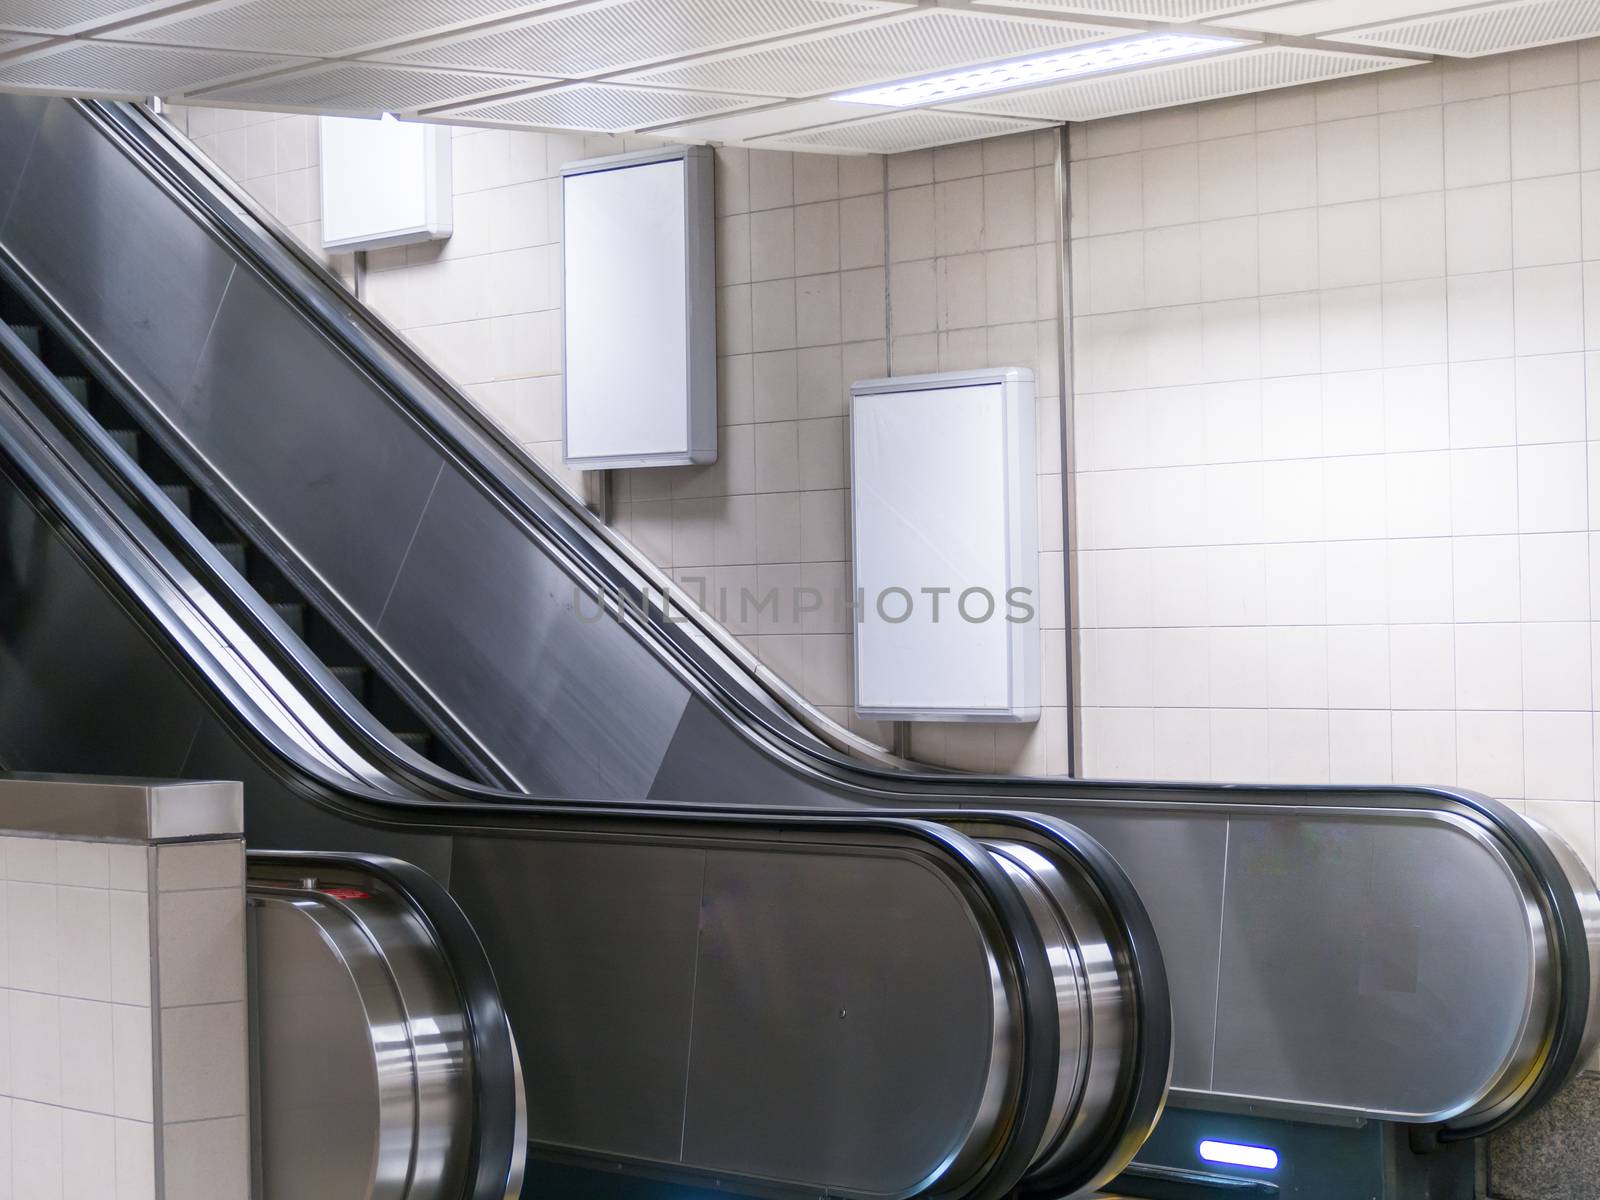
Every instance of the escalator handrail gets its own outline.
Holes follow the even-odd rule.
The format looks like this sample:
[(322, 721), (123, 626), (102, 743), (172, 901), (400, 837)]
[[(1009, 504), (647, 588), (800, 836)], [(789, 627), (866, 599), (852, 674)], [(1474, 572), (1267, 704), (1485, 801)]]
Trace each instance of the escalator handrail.
[[(200, 581), (209, 595), (222, 601), (229, 614), (256, 634), (256, 642), (285, 674), (304, 680), (303, 692), (313, 698), (323, 718), (346, 734), (359, 727), (369, 755), (377, 757), (387, 769), (405, 780), (420, 773), (441, 771), (401, 742), (337, 681), (325, 664), (292, 634), (269, 605), (180, 513), (163, 491), (135, 464), (54, 375), (6, 326), (0, 323), (0, 372), (19, 384), (99, 470), (101, 477), (111, 482), (151, 529), (168, 533), (162, 540)], [(0, 279), (16, 280), (0, 256)]]
[[(1050, 1115), (1059, 1045), (1053, 977), (1043, 941), (1022, 899), (993, 858), (972, 840), (932, 820), (879, 813), (828, 814), (805, 811), (758, 812), (692, 810), (620, 804), (454, 802), (388, 794), (328, 774), (320, 760), (302, 749), (239, 689), (216, 686), (230, 667), (210, 654), (206, 642), (190, 625), (201, 616), (172, 603), (183, 591), (166, 580), (151, 584), (148, 566), (131, 561), (135, 553), (106, 534), (107, 513), (91, 514), (60, 480), (65, 465), (30, 452), (20, 437), (0, 436), (0, 472), (12, 477), (134, 621), (151, 636), (229, 728), (277, 779), (323, 809), (366, 824), (471, 835), (527, 833), (538, 828), (661, 826), (676, 833), (783, 836), (797, 834), (825, 840), (844, 832), (863, 831), (907, 841), (965, 881), (966, 904), (992, 917), (991, 949), (1002, 951), (1016, 985), (1023, 1054), (1016, 1108), (979, 1189), (964, 1194), (974, 1200), (1000, 1200), (1018, 1187)], [(499, 1108), (488, 1119), (503, 1127), (514, 1120), (514, 1113)], [(469, 1200), (503, 1200), (503, 1195), (479, 1190)], [(0, 400), (16, 385), (0, 375)], [(480, 1182), (493, 1180), (498, 1166), (478, 1173)], [(15, 411), (0, 405), (0, 417)]]
[[(1445, 1126), (1441, 1137), (1476, 1136), (1492, 1131), (1542, 1103), (1576, 1072), (1591, 1005), (1586, 929), (1575, 897), (1548, 846), (1508, 807), (1464, 789), (1395, 785), (1309, 785), (1287, 788), (1269, 785), (1075, 780), (1024, 781), (1007, 776), (887, 770), (873, 764), (847, 760), (772, 720), (772, 710), (731, 687), (705, 651), (657, 614), (632, 553), (524, 454), (508, 450), (508, 441), (407, 343), (350, 297), (322, 264), (260, 217), (244, 218), (258, 209), (230, 180), (215, 177), (189, 154), (182, 157), (153, 131), (150, 118), (131, 106), (91, 101), (72, 101), (118, 145), (202, 218), (207, 227), (247, 261), (369, 376), (503, 507), (556, 542), (625, 610), (673, 648), (679, 668), (720, 699), (726, 712), (787, 749), (792, 767), (836, 782), (839, 771), (868, 778), (860, 791), (928, 802), (930, 789), (940, 801), (989, 804), (1022, 798), (1090, 799), (1126, 804), (1159, 802), (1219, 809), (1290, 804), (1308, 807), (1424, 808), (1463, 814), (1488, 833), (1534, 882), (1545, 910), (1559, 972), (1551, 1044), (1535, 1083), (1511, 1109), (1483, 1123)], [(462, 434), (462, 425), (502, 453), (502, 459), (485, 455), (483, 441)], [(396, 360), (429, 385), (422, 389), (393, 366)], [(531, 493), (519, 472), (526, 472), (550, 494)]]

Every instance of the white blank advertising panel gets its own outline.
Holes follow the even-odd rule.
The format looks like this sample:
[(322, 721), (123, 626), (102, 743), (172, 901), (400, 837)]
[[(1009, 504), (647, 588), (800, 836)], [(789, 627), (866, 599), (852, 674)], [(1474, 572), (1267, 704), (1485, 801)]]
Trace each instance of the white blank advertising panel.
[(1039, 715), (1037, 499), (1032, 375), (1022, 368), (870, 381), (853, 385), (851, 418), (854, 579), (859, 609), (855, 649), (856, 707), (863, 716), (896, 720), (1030, 721)]
[(326, 117), (319, 118), (322, 234), (324, 248), (346, 252), (375, 249), (449, 237), (452, 231), (451, 134), (449, 127), (397, 121), (387, 116), (381, 119)]
[(573, 164), (563, 168), (564, 459), (584, 468), (642, 467), (711, 462), (716, 452), (713, 220), (710, 152), (702, 147), (676, 147)]

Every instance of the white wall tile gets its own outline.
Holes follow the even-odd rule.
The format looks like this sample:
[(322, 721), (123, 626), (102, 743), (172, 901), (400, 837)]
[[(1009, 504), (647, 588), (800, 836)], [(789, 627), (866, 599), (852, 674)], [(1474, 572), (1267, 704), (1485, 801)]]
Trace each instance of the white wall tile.
[(1513, 93), (1510, 99), (1510, 137), (1513, 176), (1517, 178), (1555, 175), (1575, 171), (1579, 168), (1580, 156), (1578, 87), (1574, 84), (1565, 86)]
[(109, 1115), (115, 1108), (113, 1037), (113, 1006), (109, 1002), (63, 998), (59, 1002), (60, 1103), (65, 1107)]
[(1524, 716), (1525, 796), (1529, 799), (1558, 800), (1593, 800), (1592, 717), (1587, 713), (1527, 711)]
[(1353, 784), (1377, 784), (1390, 782), (1393, 776), (1391, 736), (1391, 715), (1387, 710), (1369, 711), (1334, 711), (1329, 714), (1330, 748), (1330, 782)]
[(1510, 177), (1510, 152), (1509, 103), (1505, 95), (1446, 103), (1443, 109), (1445, 184), (1449, 189), (1468, 187), (1505, 180)]

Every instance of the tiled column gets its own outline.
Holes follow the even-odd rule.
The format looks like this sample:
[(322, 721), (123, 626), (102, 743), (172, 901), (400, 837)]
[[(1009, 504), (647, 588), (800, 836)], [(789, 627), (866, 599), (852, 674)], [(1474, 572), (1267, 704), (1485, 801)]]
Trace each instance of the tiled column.
[(238, 784), (145, 783), (79, 777), (0, 777), (0, 1027), (0, 1200), (246, 1200), (249, 1180), (248, 1071), (241, 788)]

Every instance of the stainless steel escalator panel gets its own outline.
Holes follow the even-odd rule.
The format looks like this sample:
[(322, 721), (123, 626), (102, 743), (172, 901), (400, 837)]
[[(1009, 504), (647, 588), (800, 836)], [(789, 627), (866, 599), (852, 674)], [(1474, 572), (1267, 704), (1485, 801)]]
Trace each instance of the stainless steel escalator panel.
[[(377, 629), (387, 643), (408, 646), (412, 669), (429, 680), (433, 691), (485, 741), (500, 746), (499, 757), (531, 791), (596, 799), (635, 799), (645, 795), (671, 743), (689, 695), (685, 687), (657, 668), (646, 650), (592, 603), (579, 615), (579, 591), (570, 576), (451, 463), (443, 468)], [(453, 605), (472, 612), (471, 624), (454, 621), (449, 636), (440, 636), (438, 614)], [(625, 741), (614, 738), (617, 728), (630, 731)], [(465, 581), (492, 581), (492, 586), (473, 586)]]
[[(309, 1196), (356, 1200), (457, 1200), (470, 1193), (479, 1138), (476, 1075), (490, 1066), (478, 1061), (470, 1011), (449, 952), (411, 895), (401, 894), (390, 879), (360, 865), (388, 860), (253, 851), (250, 857), (247, 894), (251, 921), (252, 1039), (259, 1200), (301, 1200)], [(514, 1198), (520, 1189), (526, 1126), (515, 1041), (502, 1040), (508, 1061), (493, 1065), (511, 1073), (519, 1103), (514, 1162), (503, 1195)]]
[[(1175, 1090), (1427, 1123), (1494, 1109), (1501, 1087), (1526, 1084), (1530, 1064), (1550, 1026), (1555, 952), (1548, 916), (1528, 870), (1478, 822), (1448, 811), (1396, 808), (1381, 812), (1241, 804), (1224, 817), (1176, 802), (1150, 806), (1050, 806), (1098, 839), (1123, 863), (1158, 924), (1178, 999), (1180, 1055), (1173, 1076)], [(1196, 904), (1195, 879), (1216, 880), (1215, 904)], [(1152, 840), (1153, 826), (1170, 835)]]
[[(135, 165), (79, 118), (68, 105), (55, 103), (46, 108), (0, 235), (8, 246), (33, 248), (38, 253), (25, 253), (27, 267), (67, 305), (90, 318), (101, 344), (131, 377), (165, 404), (184, 406), (191, 377), (235, 268), (216, 242), (198, 226), (178, 215), (162, 192), (150, 187)], [(0, 97), (7, 120), (34, 102), (26, 97)]]
[(249, 901), (252, 948), (252, 1009), (258, 1143), (256, 1166), (262, 1200), (302, 1200), (310, 1196), (347, 1197), (351, 1200), (407, 1200), (417, 1126), (414, 1050), (402, 1004), (379, 952), (337, 906), (306, 894), (263, 895), (252, 890)]
[[(530, 1094), (530, 1137), (541, 1153), (677, 1165), (689, 1178), (718, 1178), (734, 1192), (747, 1180), (790, 1194), (861, 1196), (959, 1195), (991, 1155), (1015, 1098), (1021, 1055), (1016, 989), (992, 950), (993, 934), (975, 926), (972, 904), (937, 861), (892, 845), (741, 845), (737, 842), (633, 844), (462, 838), (457, 842), (454, 891), (489, 942), (520, 947), (500, 965), (501, 983), (535, 1087)], [(563, 912), (562, 920), (528, 921), (521, 913)]]

